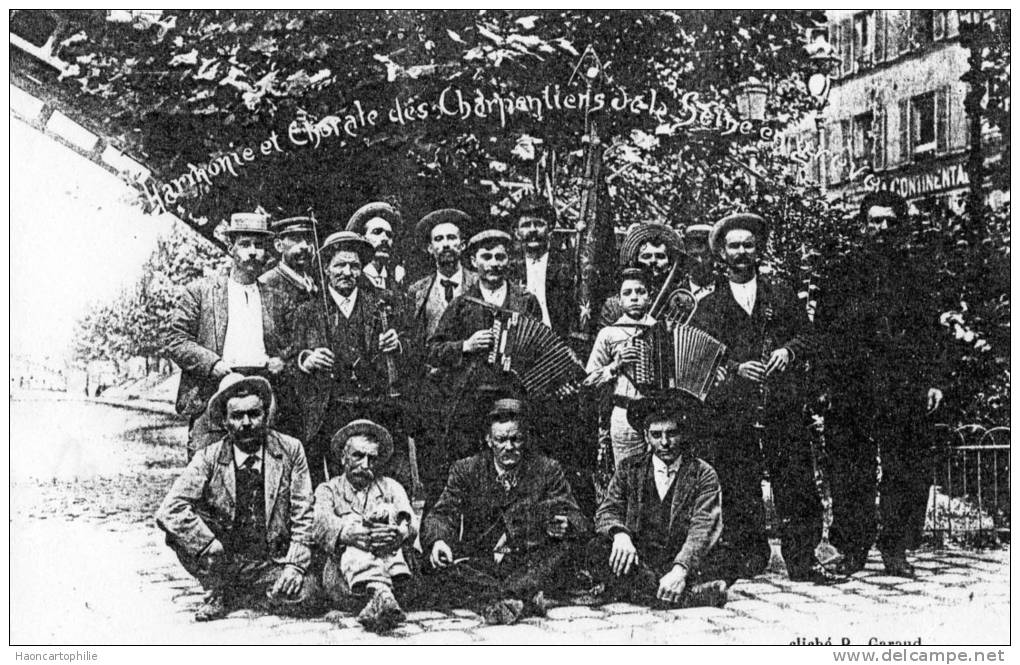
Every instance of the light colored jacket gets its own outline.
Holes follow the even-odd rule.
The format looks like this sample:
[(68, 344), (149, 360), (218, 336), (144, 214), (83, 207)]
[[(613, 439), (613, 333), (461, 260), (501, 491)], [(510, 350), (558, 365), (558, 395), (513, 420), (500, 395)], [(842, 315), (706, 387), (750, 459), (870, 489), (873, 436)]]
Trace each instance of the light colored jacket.
[[(233, 445), (225, 438), (198, 451), (185, 470), (177, 479), (156, 513), (157, 525), (191, 556), (200, 556), (214, 539), (222, 538), (233, 526), (236, 507), (236, 484)], [(295, 439), (270, 429), (265, 446), (263, 460), (265, 491), (266, 537), (269, 554), (276, 562), (295, 565), (305, 571), (310, 564), (313, 535), (312, 490), (307, 463), (301, 443)]]

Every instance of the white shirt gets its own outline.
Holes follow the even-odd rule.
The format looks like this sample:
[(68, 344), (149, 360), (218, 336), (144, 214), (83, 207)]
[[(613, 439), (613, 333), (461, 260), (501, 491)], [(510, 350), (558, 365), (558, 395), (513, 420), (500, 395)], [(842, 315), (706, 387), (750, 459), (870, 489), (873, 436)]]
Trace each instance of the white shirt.
[(330, 287), (330, 293), (334, 301), (338, 306), (341, 312), (345, 318), (349, 319), (355, 305), (358, 293), (358, 289), (356, 286), (349, 296), (345, 297), (338, 292), (332, 287)]
[(744, 284), (742, 284), (731, 281), (729, 283), (731, 291), (736, 301), (748, 315), (752, 315), (756, 300), (757, 284), (756, 276)]
[(243, 285), (229, 278), (227, 284), (228, 305), (227, 326), (223, 344), (222, 361), (229, 367), (261, 367), (267, 365), (268, 359), (263, 337), (262, 299), (257, 283)]
[(483, 300), (488, 303), (495, 306), (502, 307), (505, 301), (508, 291), (507, 284), (505, 280), (499, 289), (494, 290), (490, 290), (479, 282), (480, 289)]
[(682, 458), (678, 457), (674, 462), (668, 465), (656, 455), (652, 454), (652, 459), (655, 484), (660, 500), (664, 500), (677, 474)]
[(453, 297), (461, 295), (464, 291), (464, 270), (459, 266), (456, 272), (450, 278), (437, 271), (433, 285), (426, 299), (426, 338), (431, 337), (434, 333), (443, 314), (448, 306), (445, 297), (445, 288), (442, 283), (442, 279), (454, 282)]
[(304, 285), (307, 291), (312, 292), (314, 288), (314, 282), (309, 276), (298, 273), (283, 262), (281, 261), (279, 265), (282, 272), (286, 274), (296, 281)]
[(611, 325), (599, 330), (586, 366), (587, 374), (586, 385), (602, 385), (616, 378), (614, 394), (623, 397), (636, 398), (642, 396), (627, 376), (622, 373), (614, 373), (612, 364), (622, 346), (631, 342), (641, 330), (629, 324), (639, 323), (648, 326), (654, 324), (654, 319), (646, 314), (638, 322), (624, 313), (615, 323), (624, 325)]
[[(363, 267), (363, 273), (369, 280), (372, 284), (378, 288), (385, 289), (393, 285), (388, 284), (389, 276), (388, 268), (384, 267), (380, 270), (377, 269), (374, 263), (370, 262)], [(398, 284), (403, 281), (404, 271), (400, 265), (395, 267), (393, 280)]]
[(257, 459), (251, 468), (254, 471), (261, 472), (262, 468), (263, 454), (263, 448), (261, 447), (254, 453), (246, 453), (234, 444), (233, 449), (235, 465), (238, 468), (243, 467), (244, 463), (249, 457), (254, 455)]
[(526, 256), (525, 258), (527, 281), (527, 290), (534, 294), (538, 300), (541, 308), (544, 325), (551, 326), (551, 322), (546, 302), (546, 279), (549, 257), (549, 253), (547, 252), (537, 259), (532, 259)]

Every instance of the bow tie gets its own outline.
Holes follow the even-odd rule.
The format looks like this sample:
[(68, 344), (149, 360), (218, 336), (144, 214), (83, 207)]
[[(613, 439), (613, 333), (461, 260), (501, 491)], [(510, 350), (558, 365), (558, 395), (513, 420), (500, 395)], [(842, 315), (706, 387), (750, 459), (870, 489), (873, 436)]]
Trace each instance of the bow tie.
[(446, 303), (450, 303), (454, 296), (454, 291), (458, 284), (455, 281), (447, 279), (441, 279), (440, 282), (444, 289), (444, 296)]

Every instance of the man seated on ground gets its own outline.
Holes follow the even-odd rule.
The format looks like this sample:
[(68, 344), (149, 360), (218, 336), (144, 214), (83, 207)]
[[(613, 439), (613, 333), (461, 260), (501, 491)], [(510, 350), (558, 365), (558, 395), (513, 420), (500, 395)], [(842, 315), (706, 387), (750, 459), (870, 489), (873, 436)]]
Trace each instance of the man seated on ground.
[(479, 609), (488, 623), (511, 624), (526, 615), (545, 615), (545, 593), (563, 584), (563, 565), (570, 560), (572, 544), (590, 534), (589, 522), (580, 511), (559, 463), (530, 450), (523, 405), (518, 399), (497, 399), (488, 416), (487, 451), (453, 463), (444, 491), (423, 522), (421, 542), (433, 569), (429, 573), (437, 602)]
[(156, 514), (157, 525), (167, 533), (167, 541), (189, 573), (196, 577), (209, 594), (194, 618), (199, 622), (217, 619), (242, 606), (290, 614), (302, 614), (315, 610), (319, 587), (313, 576), (305, 574), (311, 559), (312, 533), (311, 481), (301, 442), (268, 428), (268, 420), (274, 392), (265, 378), (228, 374), (209, 402), (208, 414), (223, 424), (227, 434), (217, 442), (197, 451), (182, 475), (178, 477)]
[(343, 473), (318, 486), (315, 495), (315, 537), (318, 545), (328, 557), (323, 570), (323, 588), (333, 603), (341, 609), (350, 610), (363, 605), (357, 620), (368, 629), (378, 632), (390, 630), (405, 620), (405, 614), (394, 592), (406, 600), (411, 594), (413, 555), (401, 549), (412, 544), (417, 532), (413, 511), (404, 488), (395, 480), (378, 474), (378, 469), (387, 462), (393, 451), (393, 439), (386, 429), (369, 420), (355, 420), (342, 428), (332, 437), (331, 446), (334, 458), (343, 460)]
[(587, 568), (595, 581), (605, 585), (606, 601), (625, 599), (636, 603), (685, 607), (709, 605), (720, 607), (725, 604), (727, 582), (716, 578), (725, 577), (725, 560), (714, 549), (722, 531), (722, 497), (717, 475), (710, 465), (691, 454), (694, 433), (699, 429), (692, 421), (699, 415), (693, 411), (702, 405), (693, 398), (677, 393), (669, 397), (641, 398), (632, 403), (627, 413), (633, 428), (643, 433), (648, 449), (644, 454), (624, 459), (617, 467), (595, 519), (597, 536), (589, 543), (586, 554)]

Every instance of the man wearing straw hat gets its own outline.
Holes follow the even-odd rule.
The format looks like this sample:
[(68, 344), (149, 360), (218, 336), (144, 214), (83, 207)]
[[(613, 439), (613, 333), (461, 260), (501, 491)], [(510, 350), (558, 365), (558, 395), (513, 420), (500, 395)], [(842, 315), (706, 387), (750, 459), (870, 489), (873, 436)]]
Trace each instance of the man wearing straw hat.
[(361, 607), (358, 619), (369, 630), (383, 632), (397, 626), (406, 618), (397, 597), (406, 599), (413, 594), (412, 566), (416, 563), (411, 547), (417, 534), (417, 521), (405, 490), (398, 482), (379, 473), (393, 453), (393, 439), (385, 428), (369, 420), (352, 421), (335, 433), (331, 442), (334, 457), (343, 460), (343, 473), (320, 485), (315, 492), (315, 531), (317, 544), (328, 557), (323, 572), (323, 588), (336, 606), (342, 609)]
[(232, 264), (228, 274), (198, 280), (184, 290), (174, 312), (165, 341), (165, 355), (181, 368), (181, 376), (176, 403), (177, 412), (189, 418), (188, 459), (197, 450), (219, 439), (224, 433), (219, 422), (205, 415), (206, 406), (221, 379), (229, 373), (234, 372), (277, 380), (285, 366), (281, 356), (286, 345), (286, 331), (277, 328), (279, 299), (256, 281), (266, 265), (268, 247), (273, 235), (263, 214), (237, 213), (232, 216), (226, 231)]
[[(627, 234), (620, 250), (619, 268), (637, 267), (646, 270), (649, 276), (648, 289), (653, 303), (676, 262), (683, 260), (685, 249), (684, 244), (675, 230), (663, 224), (655, 223), (645, 223), (634, 226)], [(625, 313), (618, 294), (614, 294), (606, 300), (600, 313), (599, 324), (600, 329), (613, 324)], [(673, 288), (681, 288), (687, 285), (680, 279)]]
[(363, 267), (363, 277), (377, 288), (397, 292), (403, 287), (405, 276), (404, 268), (396, 263), (394, 255), (394, 241), (395, 233), (403, 224), (402, 216), (396, 208), (385, 202), (373, 202), (363, 206), (356, 211), (349, 220), (345, 230), (363, 236), (374, 248), (373, 257)]
[(156, 513), (157, 524), (167, 535), (167, 541), (187, 571), (196, 577), (209, 594), (194, 618), (198, 621), (219, 619), (238, 607), (256, 607), (293, 615), (313, 611), (319, 590), (316, 579), (306, 573), (311, 562), (313, 538), (312, 489), (302, 446), (297, 440), (270, 429), (268, 423), (273, 391), (265, 378), (227, 374), (208, 404), (208, 413), (225, 427), (226, 434), (219, 441), (198, 451), (175, 482)]
[[(398, 302), (392, 306), (379, 290), (361, 279), (363, 265), (370, 261), (375, 251), (370, 243), (356, 233), (341, 231), (327, 237), (320, 250), (327, 278), (327, 298), (311, 300), (301, 306), (294, 317), (291, 367), (295, 376), (304, 419), (303, 433), (313, 481), (316, 485), (339, 473), (339, 460), (329, 457), (329, 444), (335, 432), (353, 420), (366, 417), (387, 425), (400, 442), (406, 438), (399, 425), (398, 404), (389, 396), (397, 387), (390, 372), (391, 362), (397, 370), (402, 366), (407, 344), (403, 311)], [(406, 445), (400, 445), (400, 462), (406, 463)]]
[(436, 603), (466, 604), (479, 609), (488, 623), (511, 624), (528, 615), (543, 615), (546, 609), (545, 594), (563, 584), (564, 565), (570, 560), (574, 543), (583, 541), (590, 533), (590, 521), (581, 513), (560, 464), (531, 450), (523, 402), (515, 399), (496, 400), (488, 414), (487, 450), (453, 464), (442, 495), (423, 520), (421, 539), (423, 551), (429, 558)]

